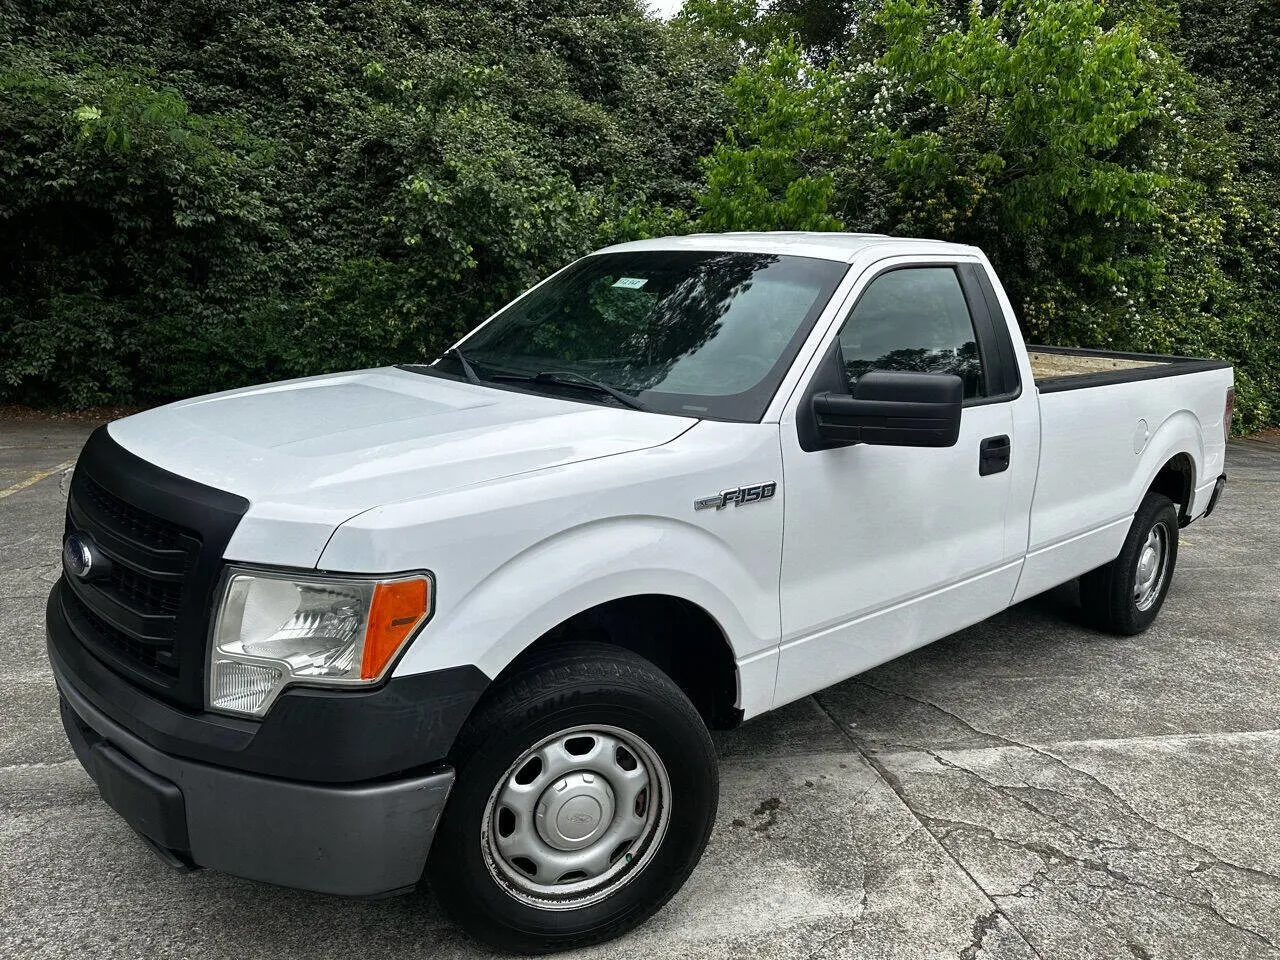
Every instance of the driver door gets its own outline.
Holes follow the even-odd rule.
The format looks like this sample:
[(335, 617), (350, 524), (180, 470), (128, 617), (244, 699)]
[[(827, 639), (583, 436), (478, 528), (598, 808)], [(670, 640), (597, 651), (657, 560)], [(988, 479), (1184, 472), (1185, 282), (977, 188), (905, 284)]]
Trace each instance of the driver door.
[(780, 593), (782, 640), (775, 705), (797, 699), (993, 614), (1009, 604), (1022, 559), (1008, 560), (1004, 540), (1012, 470), (980, 468), (980, 451), (1000, 442), (1016, 443), (1010, 398), (993, 397), (983, 350), (970, 306), (975, 292), (964, 287), (957, 263), (928, 263), (885, 267), (865, 285), (823, 356), (840, 365), (848, 388), (869, 369), (959, 374), (966, 385), (958, 443), (940, 448), (857, 445), (805, 450), (800, 443), (795, 418), (802, 415), (810, 393), (802, 388), (781, 425), (785, 487), (783, 556)]

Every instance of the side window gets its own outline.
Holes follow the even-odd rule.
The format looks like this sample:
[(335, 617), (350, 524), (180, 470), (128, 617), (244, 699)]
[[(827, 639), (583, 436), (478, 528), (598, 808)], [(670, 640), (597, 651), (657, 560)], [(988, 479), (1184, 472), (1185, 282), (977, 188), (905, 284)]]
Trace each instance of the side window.
[(923, 267), (892, 270), (872, 280), (840, 331), (839, 342), (849, 388), (867, 371), (874, 369), (957, 374), (964, 381), (965, 399), (986, 396), (986, 383), (974, 327), (956, 272), (951, 267)]

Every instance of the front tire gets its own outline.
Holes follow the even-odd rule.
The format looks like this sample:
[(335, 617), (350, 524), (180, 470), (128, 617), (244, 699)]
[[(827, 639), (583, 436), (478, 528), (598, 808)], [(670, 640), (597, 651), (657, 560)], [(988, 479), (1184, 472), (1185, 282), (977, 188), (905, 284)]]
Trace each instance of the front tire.
[(1111, 562), (1080, 577), (1080, 590), (1082, 609), (1086, 622), (1102, 631), (1119, 635), (1136, 635), (1146, 630), (1158, 615), (1172, 582), (1178, 549), (1178, 514), (1174, 503), (1166, 496), (1153, 492), (1147, 494), (1135, 515), (1120, 554)]
[(699, 860), (711, 831), (718, 800), (718, 764), (708, 730), (694, 707), (669, 678), (648, 661), (624, 649), (594, 642), (549, 647), (495, 687), (463, 728), (453, 755), (458, 778), (438, 829), (427, 871), (438, 900), (472, 936), (502, 950), (536, 954), (585, 946), (617, 937), (650, 917), (681, 887)]

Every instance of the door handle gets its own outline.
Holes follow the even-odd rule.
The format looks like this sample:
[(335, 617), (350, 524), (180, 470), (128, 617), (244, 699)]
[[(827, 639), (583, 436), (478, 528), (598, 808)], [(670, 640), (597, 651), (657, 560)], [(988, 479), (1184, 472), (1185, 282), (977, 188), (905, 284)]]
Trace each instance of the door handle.
[(1011, 451), (1011, 441), (1009, 436), (1002, 435), (988, 438), (981, 441), (980, 447), (979, 470), (980, 477), (1006, 471), (1010, 465)]

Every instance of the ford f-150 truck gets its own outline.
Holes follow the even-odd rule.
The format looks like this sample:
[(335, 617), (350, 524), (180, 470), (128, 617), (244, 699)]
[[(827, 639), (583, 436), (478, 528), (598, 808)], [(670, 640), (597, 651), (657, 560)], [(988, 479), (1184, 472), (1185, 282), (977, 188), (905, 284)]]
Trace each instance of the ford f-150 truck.
[(431, 363), (315, 377), (190, 399), (113, 422), (90, 437), (70, 483), (62, 573), (47, 602), (48, 647), (67, 735), (105, 800), (168, 861), (314, 891), (372, 897), (411, 889), (425, 877), (463, 927), (496, 946), (534, 953), (604, 940), (637, 925), (671, 898), (699, 861), (717, 810), (718, 763), (708, 731), (761, 715), (1079, 577), (1083, 617), (1101, 630), (1135, 635), (1155, 618), (1173, 581), (1179, 528), (1211, 512), (1221, 491), (1233, 398), (1232, 369), (1220, 361), (1025, 347), (1009, 301), (987, 259), (975, 247), (871, 235), (771, 233), (692, 236), (627, 243), (582, 258), (531, 289)]

